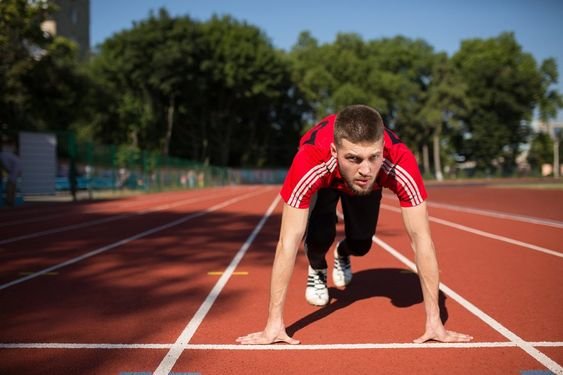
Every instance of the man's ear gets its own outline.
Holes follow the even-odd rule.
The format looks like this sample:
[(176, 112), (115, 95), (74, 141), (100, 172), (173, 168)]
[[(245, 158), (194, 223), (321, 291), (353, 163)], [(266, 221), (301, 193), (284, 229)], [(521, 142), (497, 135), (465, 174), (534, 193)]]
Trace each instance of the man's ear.
[(335, 143), (331, 143), (330, 147), (331, 155), (335, 158), (337, 158), (337, 151)]

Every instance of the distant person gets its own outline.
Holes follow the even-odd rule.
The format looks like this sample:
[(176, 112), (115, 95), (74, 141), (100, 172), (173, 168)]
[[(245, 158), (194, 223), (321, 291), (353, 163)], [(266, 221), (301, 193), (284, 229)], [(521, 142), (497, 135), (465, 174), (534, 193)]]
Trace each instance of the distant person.
[(6, 197), (5, 199), (6, 205), (11, 207), (15, 206), (16, 200), (17, 179), (21, 174), (21, 161), (14, 151), (16, 147), (12, 144), (6, 144), (0, 153), (1, 165), (2, 169), (6, 171), (7, 175), (6, 193)]
[(69, 167), (68, 174), (69, 186), (72, 198), (75, 203), (77, 200), (77, 177), (78, 179), (77, 173), (78, 175), (76, 164), (74, 157), (71, 157), (69, 161)]
[[(270, 344), (275, 342), (300, 343), (287, 335), (283, 315), (284, 307), (297, 252), (302, 240), (305, 235), (305, 248), (309, 264), (305, 298), (311, 305), (326, 306), (330, 300), (327, 285), (327, 263), (325, 258), (335, 239), (337, 218), (336, 207), (340, 199), (344, 216), (345, 238), (336, 243), (332, 276), (335, 287), (344, 288), (352, 281), (350, 256), (363, 256), (370, 250), (377, 223), (383, 187), (389, 188), (399, 199), (403, 220), (414, 251), (426, 314), (423, 334), (413, 341), (419, 343), (431, 340), (445, 342), (466, 342), (473, 338), (468, 335), (446, 330), (440, 317), (439, 304), (439, 270), (429, 225), (426, 201), (427, 196), (416, 161), (412, 153), (393, 132), (385, 128), (380, 114), (372, 108), (355, 104), (325, 118), (303, 136), (281, 191), (281, 196), (284, 201), (280, 234), (276, 250), (271, 279), (268, 319), (264, 330), (237, 338), (241, 344)], [(368, 289), (372, 285), (361, 285)]]

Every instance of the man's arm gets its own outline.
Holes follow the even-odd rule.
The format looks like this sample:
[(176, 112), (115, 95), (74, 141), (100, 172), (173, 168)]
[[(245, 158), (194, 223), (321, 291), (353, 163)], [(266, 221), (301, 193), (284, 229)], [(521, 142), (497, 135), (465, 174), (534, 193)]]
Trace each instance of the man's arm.
[(451, 331), (446, 330), (441, 321), (438, 301), (439, 287), (439, 270), (434, 245), (431, 236), (426, 201), (416, 207), (403, 207), (401, 211), (405, 226), (411, 240), (411, 244), (415, 253), (415, 259), (420, 280), (423, 296), (426, 314), (426, 318), (425, 333), (413, 342), (420, 343), (430, 340), (434, 340), (444, 342), (466, 342), (474, 339), (471, 336)]
[(306, 229), (309, 209), (296, 209), (284, 203), (280, 235), (276, 250), (271, 279), (269, 309), (269, 314), (266, 326), (264, 330), (260, 332), (253, 333), (237, 338), (237, 342), (244, 344), (268, 344), (282, 341), (291, 344), (299, 344), (299, 341), (288, 336), (285, 330), (285, 325), (283, 317), (284, 304), (286, 299), (288, 286), (295, 264), (296, 255)]

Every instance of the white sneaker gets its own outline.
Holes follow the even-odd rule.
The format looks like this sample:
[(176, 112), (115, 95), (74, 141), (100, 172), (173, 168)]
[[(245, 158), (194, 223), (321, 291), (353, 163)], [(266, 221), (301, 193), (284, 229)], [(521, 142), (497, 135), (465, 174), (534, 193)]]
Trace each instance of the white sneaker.
[(338, 250), (339, 242), (336, 247), (334, 253), (334, 266), (332, 274), (334, 285), (338, 288), (344, 288), (351, 282), (352, 278), (352, 272), (351, 268), (350, 257), (345, 255), (343, 256), (338, 254)]
[(318, 270), (314, 270), (310, 265), (308, 268), (308, 275), (306, 291), (305, 295), (307, 302), (313, 305), (318, 306), (324, 306), (328, 304), (329, 300), (329, 295), (327, 285), (327, 269)]

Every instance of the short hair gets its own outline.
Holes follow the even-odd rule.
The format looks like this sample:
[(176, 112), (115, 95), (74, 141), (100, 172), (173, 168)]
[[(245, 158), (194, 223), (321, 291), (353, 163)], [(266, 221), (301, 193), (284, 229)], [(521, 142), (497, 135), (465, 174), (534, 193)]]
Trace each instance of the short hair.
[(365, 105), (352, 105), (347, 107), (337, 114), (334, 129), (334, 140), (336, 145), (341, 146), (343, 138), (353, 143), (372, 142), (377, 142), (383, 137), (384, 125), (381, 115), (374, 109)]

